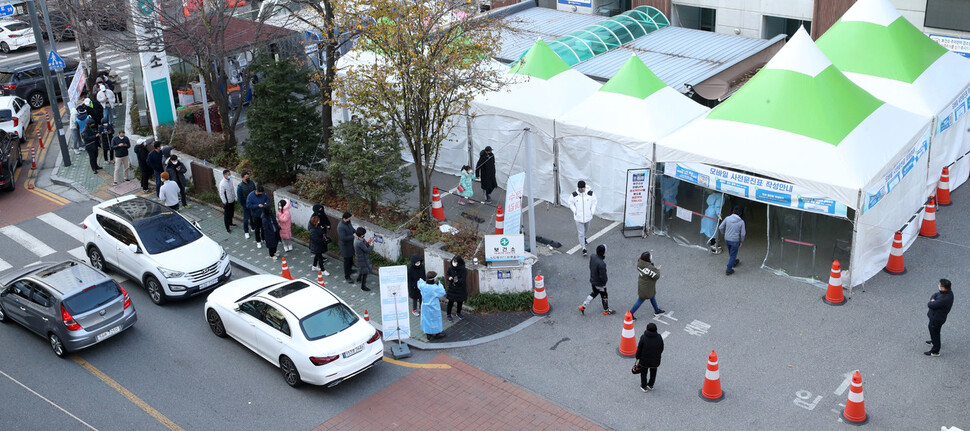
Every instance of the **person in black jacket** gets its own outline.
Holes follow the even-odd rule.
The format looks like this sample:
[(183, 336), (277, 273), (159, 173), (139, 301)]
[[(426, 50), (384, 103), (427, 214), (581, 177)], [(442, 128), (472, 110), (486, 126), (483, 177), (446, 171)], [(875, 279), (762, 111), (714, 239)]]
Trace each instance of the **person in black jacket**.
[(100, 145), (99, 141), (100, 137), (97, 124), (92, 120), (87, 122), (85, 129), (82, 131), (81, 136), (85, 151), (88, 153), (89, 161), (92, 171), (96, 174), (99, 169), (103, 169), (104, 168), (98, 165), (98, 152), (100, 149)]
[(164, 161), (161, 149), (161, 144), (158, 142), (153, 142), (153, 150), (146, 156), (146, 165), (151, 168), (155, 177), (155, 186), (156, 196), (158, 196), (162, 183), (160, 176), (165, 170)]
[(147, 161), (150, 150), (145, 139), (140, 139), (134, 148), (134, 152), (136, 156), (141, 175), (140, 182), (143, 193), (149, 193), (150, 191), (148, 184), (149, 180), (154, 174), (153, 169), (149, 166)]
[(933, 347), (929, 350), (923, 354), (929, 356), (936, 357), (940, 356), (940, 351), (941, 343), (940, 339), (941, 329), (953, 304), (954, 296), (951, 290), (951, 282), (947, 279), (940, 279), (938, 284), (939, 288), (939, 292), (934, 293), (927, 305), (929, 322), (928, 326), (931, 339), (925, 342)]
[(106, 163), (114, 163), (114, 153), (111, 149), (115, 131), (113, 127), (105, 120), (101, 123), (100, 133), (101, 135), (100, 140), (103, 152), (103, 161)]
[(311, 217), (308, 224), (309, 240), (310, 251), (313, 256), (313, 262), (311, 266), (311, 271), (322, 271), (324, 275), (331, 275), (324, 267), (325, 260), (322, 255), (327, 251), (327, 247), (330, 240), (327, 235), (327, 228), (329, 228), (329, 223), (325, 226), (320, 216), (315, 213)]
[(664, 342), (662, 336), (658, 334), (656, 324), (651, 322), (648, 325), (639, 342), (635, 356), (637, 361), (641, 368), (640, 377), (640, 387), (642, 391), (646, 392), (653, 389), (658, 367), (660, 366), (662, 353), (664, 349)]
[(178, 184), (180, 192), (181, 203), (184, 208), (191, 208), (187, 203), (185, 191), (188, 184), (185, 175), (187, 172), (187, 168), (178, 158), (178, 156), (173, 154), (169, 157), (165, 167), (165, 172), (168, 172), (170, 177)]
[(495, 161), (491, 146), (487, 146), (480, 153), (479, 159), (476, 165), (475, 171), (475, 176), (481, 180), (481, 185), (486, 197), (485, 202), (491, 202), (490, 194), (497, 187)]
[(408, 290), (408, 294), (412, 301), (412, 314), (416, 316), (420, 316), (420, 309), (422, 302), (421, 293), (417, 285), (419, 280), (425, 279), (426, 275), (426, 270), (421, 255), (417, 254), (413, 254), (411, 257), (407, 272)]
[(129, 162), (129, 154), (130, 142), (129, 138), (125, 136), (125, 131), (123, 130), (112, 140), (111, 147), (113, 149), (116, 162), (114, 170), (114, 184), (119, 183), (119, 169), (123, 175), (122, 175), (125, 182), (129, 180), (128, 176)]
[(453, 321), (452, 312), (452, 307), (457, 301), (457, 318), (463, 319), (462, 309), (463, 303), (467, 298), (467, 287), (466, 282), (467, 272), (464, 261), (461, 257), (456, 255), (451, 261), (451, 265), (446, 274), (448, 283), (446, 294), (448, 300), (447, 307), (447, 317), (449, 321)]
[(276, 218), (272, 207), (268, 206), (261, 207), (262, 213), (262, 218), (259, 220), (262, 224), (262, 232), (269, 256), (273, 260), (277, 260), (276, 252), (280, 239), (280, 227)]
[(590, 282), (593, 289), (582, 305), (578, 307), (582, 314), (585, 314), (586, 308), (598, 294), (601, 298), (602, 304), (604, 309), (603, 314), (608, 315), (615, 314), (615, 311), (609, 308), (608, 301), (608, 295), (606, 285), (608, 281), (607, 270), (605, 261), (606, 244), (599, 244), (596, 249), (596, 254), (591, 258), (589, 263), (590, 273)]
[(355, 229), (350, 221), (352, 215), (349, 211), (342, 214), (342, 219), (337, 228), (339, 251), (343, 260), (343, 264), (345, 281), (352, 284), (351, 276), (353, 272), (354, 244), (354, 237)]

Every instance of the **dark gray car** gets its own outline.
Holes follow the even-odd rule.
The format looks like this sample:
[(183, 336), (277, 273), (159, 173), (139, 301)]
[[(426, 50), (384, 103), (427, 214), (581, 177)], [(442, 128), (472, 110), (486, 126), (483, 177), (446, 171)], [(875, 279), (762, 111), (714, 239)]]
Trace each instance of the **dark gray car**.
[(127, 292), (109, 276), (83, 263), (72, 260), (58, 263), (44, 263), (31, 265), (0, 281), (0, 322), (16, 321), (32, 331), (46, 338), (57, 356), (64, 357), (68, 352), (81, 349), (105, 340), (131, 327), (136, 321), (136, 314)]

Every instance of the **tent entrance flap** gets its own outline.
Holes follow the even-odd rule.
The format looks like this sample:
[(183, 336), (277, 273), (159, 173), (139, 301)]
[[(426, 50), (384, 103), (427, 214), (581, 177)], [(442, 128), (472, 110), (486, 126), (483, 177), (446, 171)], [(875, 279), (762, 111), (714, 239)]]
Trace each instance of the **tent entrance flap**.
[(783, 207), (768, 206), (768, 248), (763, 267), (777, 274), (784, 275), (822, 286), (827, 285), (833, 261), (838, 260), (842, 271), (849, 271), (853, 232), (852, 223), (847, 219), (840, 218)]

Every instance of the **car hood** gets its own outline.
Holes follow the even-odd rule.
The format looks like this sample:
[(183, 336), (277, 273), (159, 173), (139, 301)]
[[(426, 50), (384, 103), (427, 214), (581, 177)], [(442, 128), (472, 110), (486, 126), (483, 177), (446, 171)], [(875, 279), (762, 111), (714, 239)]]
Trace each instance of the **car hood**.
[(205, 235), (193, 242), (163, 253), (156, 254), (152, 256), (157, 265), (166, 269), (183, 272), (188, 272), (197, 271), (205, 268), (220, 260), (222, 252), (222, 247)]

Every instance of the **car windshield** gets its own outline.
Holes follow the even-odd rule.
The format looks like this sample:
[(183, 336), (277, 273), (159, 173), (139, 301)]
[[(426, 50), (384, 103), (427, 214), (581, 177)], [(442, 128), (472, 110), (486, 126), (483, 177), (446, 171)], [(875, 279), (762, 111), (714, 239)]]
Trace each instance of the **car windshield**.
[(347, 306), (342, 303), (338, 303), (322, 309), (300, 320), (301, 329), (308, 340), (316, 340), (330, 336), (340, 332), (355, 324), (360, 319)]
[(193, 242), (201, 238), (202, 233), (179, 215), (174, 213), (168, 213), (137, 221), (134, 225), (136, 231), (148, 254), (155, 254), (167, 252)]
[(0, 109), (0, 122), (6, 122), (11, 120), (12, 118), (12, 111), (8, 109)]
[(96, 285), (89, 287), (78, 293), (63, 300), (62, 304), (69, 313), (73, 315), (80, 315), (99, 308), (121, 296), (122, 294), (117, 284), (112, 280), (108, 280)]
[(4, 26), (10, 31), (17, 31), (29, 28), (31, 27), (28, 24), (19, 22), (18, 23), (14, 23)]

